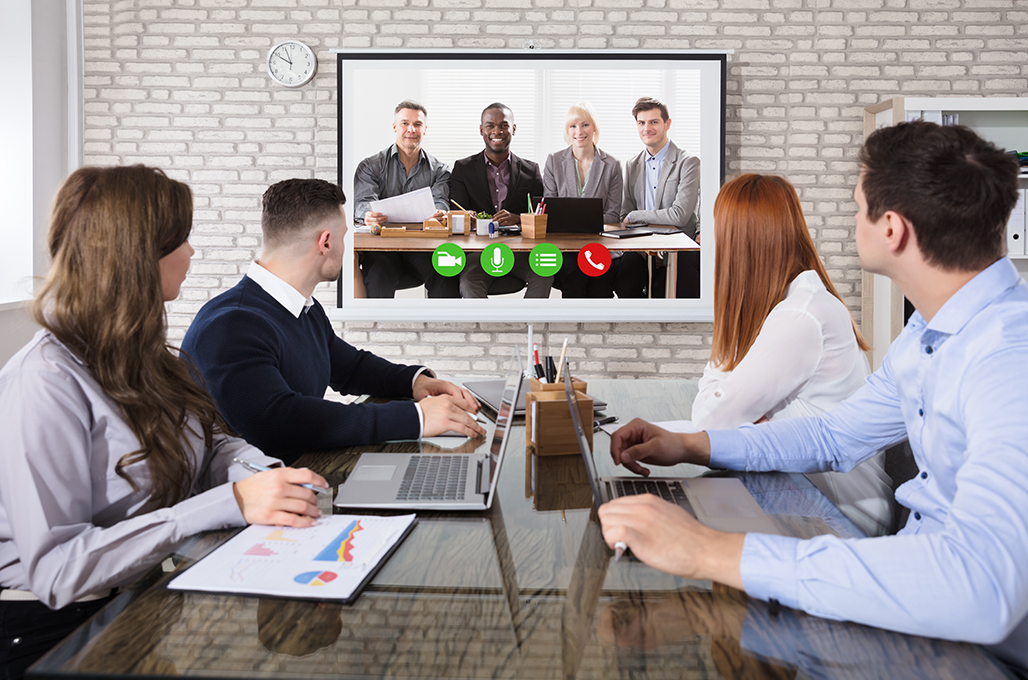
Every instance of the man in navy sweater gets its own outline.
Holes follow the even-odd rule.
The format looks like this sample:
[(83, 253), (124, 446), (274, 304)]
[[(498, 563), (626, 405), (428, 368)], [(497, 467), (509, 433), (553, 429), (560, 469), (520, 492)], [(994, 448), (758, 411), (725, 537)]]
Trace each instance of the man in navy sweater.
[[(291, 179), (272, 185), (263, 196), (262, 229), (265, 243), (260, 259), (252, 263), (246, 275), (236, 286), (207, 303), (196, 315), (183, 341), (182, 351), (193, 359), (228, 424), (253, 445), (289, 464), (306, 451), (436, 435), (452, 430), (472, 437), (486, 432), (468, 412), (478, 411), (478, 403), (466, 390), (437, 378), (425, 367), (398, 365), (347, 344), (335, 334), (321, 305), (311, 296), (320, 282), (336, 280), (341, 272), (346, 224), (343, 193), (338, 186), (322, 180)], [(416, 400), (373, 404), (344, 404), (322, 398), (328, 386), (341, 393)]]

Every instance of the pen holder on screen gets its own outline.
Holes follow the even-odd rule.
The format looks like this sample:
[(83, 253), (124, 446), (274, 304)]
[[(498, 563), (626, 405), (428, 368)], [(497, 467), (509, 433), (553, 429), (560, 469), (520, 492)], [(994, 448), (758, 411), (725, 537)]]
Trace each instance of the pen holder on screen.
[(455, 210), (446, 213), (446, 218), (453, 235), (460, 235), (469, 236), (474, 228), (474, 212)]
[[(563, 383), (545, 384), (534, 378), (531, 381), (531, 391), (526, 394), (526, 431), (529, 451), (539, 456), (564, 455), (580, 455), (580, 450)], [(592, 446), (592, 438), (593, 399), (585, 394), (587, 383), (572, 379), (572, 383), (576, 390), (579, 407), (588, 442)]]
[(547, 215), (529, 214), (521, 214), (522, 237), (532, 239), (541, 239), (546, 237)]

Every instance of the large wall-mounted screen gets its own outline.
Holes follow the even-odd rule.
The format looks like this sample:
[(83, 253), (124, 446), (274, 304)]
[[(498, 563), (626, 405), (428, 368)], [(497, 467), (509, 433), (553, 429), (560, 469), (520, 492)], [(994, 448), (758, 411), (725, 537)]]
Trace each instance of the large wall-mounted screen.
[[(338, 181), (346, 196), (350, 223), (334, 318), (353, 320), (554, 321), (711, 321), (713, 314), (713, 203), (725, 175), (726, 53), (630, 51), (427, 51), (341, 50), (338, 55)], [(435, 210), (457, 211), (445, 183), (452, 183), (453, 194), (477, 204), (460, 207), (499, 216), (496, 204), (507, 194), (523, 198), (511, 214), (546, 211), (547, 233), (533, 237), (524, 223), (521, 234), (499, 232), (499, 220), (494, 218), (494, 236), (457, 214), (445, 215), (443, 232), (428, 232), (411, 217), (379, 224), (363, 223), (372, 199), (393, 198), (427, 186)], [(699, 184), (692, 215), (677, 218), (678, 224), (648, 224), (657, 233), (631, 238), (611, 238), (602, 234), (627, 217), (628, 201), (665, 208), (673, 187)], [(642, 96), (665, 102), (671, 123), (657, 122), (678, 156), (649, 159), (644, 116), (633, 117), (632, 108)], [(415, 210), (427, 200), (423, 190), (420, 204), (413, 195), (387, 204), (395, 210)], [(590, 152), (582, 137), (589, 116), (600, 132)], [(586, 200), (591, 195), (603, 197), (603, 225)], [(487, 164), (483, 151), (498, 159), (509, 142), (508, 166)], [(497, 102), (507, 109), (483, 121), (483, 110)], [(394, 110), (403, 101), (417, 102), (424, 110)], [(656, 182), (648, 199), (641, 193), (648, 178)], [(615, 189), (613, 167), (619, 167), (622, 192)], [(539, 209), (540, 198), (554, 198), (552, 208)], [(532, 176), (531, 163), (537, 164), (543, 190)], [(421, 165), (408, 168), (402, 158), (419, 158)], [(440, 183), (442, 164), (451, 179)], [(634, 159), (634, 182), (627, 168)], [(698, 245), (690, 236), (698, 226)]]

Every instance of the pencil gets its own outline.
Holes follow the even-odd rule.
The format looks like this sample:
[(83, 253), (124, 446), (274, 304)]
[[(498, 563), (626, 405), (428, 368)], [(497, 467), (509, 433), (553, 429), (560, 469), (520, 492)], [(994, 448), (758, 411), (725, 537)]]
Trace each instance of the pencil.
[(560, 382), (562, 370), (564, 365), (566, 352), (568, 344), (568, 338), (565, 338), (563, 343), (562, 350), (558, 364), (558, 367), (556, 377), (556, 382)]
[(454, 200), (450, 199), (453, 204), (462, 211), (466, 212), (470, 212)]

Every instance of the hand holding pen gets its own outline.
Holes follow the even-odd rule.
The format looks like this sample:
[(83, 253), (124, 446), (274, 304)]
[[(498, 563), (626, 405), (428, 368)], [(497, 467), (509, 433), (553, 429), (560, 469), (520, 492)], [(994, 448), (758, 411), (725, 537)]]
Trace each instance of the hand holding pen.
[(294, 527), (308, 527), (313, 525), (321, 513), (316, 503), (315, 491), (327, 494), (328, 486), (324, 478), (309, 470), (288, 467), (272, 468), (237, 458), (236, 462), (256, 474), (235, 483), (233, 489), (238, 504), (245, 520), (252, 524), (265, 524)]

